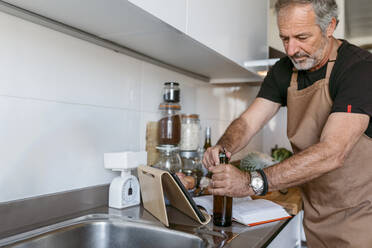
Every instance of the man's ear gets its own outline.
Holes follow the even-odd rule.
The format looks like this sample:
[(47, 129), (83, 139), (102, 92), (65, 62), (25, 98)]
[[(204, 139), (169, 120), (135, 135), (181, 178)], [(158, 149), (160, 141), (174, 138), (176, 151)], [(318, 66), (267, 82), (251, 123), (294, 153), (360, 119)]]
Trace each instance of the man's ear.
[(329, 37), (333, 36), (333, 34), (336, 28), (338, 22), (335, 17), (333, 17), (327, 28), (326, 33), (327, 33), (327, 37)]

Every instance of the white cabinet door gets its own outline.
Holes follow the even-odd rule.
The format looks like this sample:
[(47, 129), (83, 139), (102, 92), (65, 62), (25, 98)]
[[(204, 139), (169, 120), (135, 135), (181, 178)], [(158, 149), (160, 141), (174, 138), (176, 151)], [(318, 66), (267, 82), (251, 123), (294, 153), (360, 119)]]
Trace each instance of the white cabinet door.
[(303, 211), (300, 211), (297, 215), (290, 220), (290, 221), (270, 244), (268, 247), (271, 248), (279, 248), (283, 247), (288, 248), (301, 248), (301, 241), (305, 238), (301, 237), (305, 234), (303, 234), (303, 228), (302, 224), (303, 218)]
[(187, 0), (128, 0), (132, 3), (145, 10), (163, 21), (176, 28), (184, 33), (186, 32), (186, 22), (187, 4)]
[(188, 19), (187, 34), (202, 43), (241, 65), (246, 61), (258, 59), (266, 59), (268, 55), (267, 36), (267, 23), (268, 1), (261, 0), (188, 0)]

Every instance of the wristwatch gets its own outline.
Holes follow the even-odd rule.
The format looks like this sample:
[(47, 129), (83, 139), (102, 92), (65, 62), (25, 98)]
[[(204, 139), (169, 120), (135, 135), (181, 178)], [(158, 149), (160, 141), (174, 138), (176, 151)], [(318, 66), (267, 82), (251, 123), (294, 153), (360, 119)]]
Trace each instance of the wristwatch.
[(250, 172), (250, 186), (253, 190), (256, 195), (265, 196), (268, 191), (268, 183), (267, 178), (265, 172), (261, 169), (258, 170)]
[(250, 186), (253, 190), (256, 196), (257, 195), (262, 195), (262, 194), (264, 190), (264, 181), (261, 175), (258, 171), (251, 171), (250, 174)]

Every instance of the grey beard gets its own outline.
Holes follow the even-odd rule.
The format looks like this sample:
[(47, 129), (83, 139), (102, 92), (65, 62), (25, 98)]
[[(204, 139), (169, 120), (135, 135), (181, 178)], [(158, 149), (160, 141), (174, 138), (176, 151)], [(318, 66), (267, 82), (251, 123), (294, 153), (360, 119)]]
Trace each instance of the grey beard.
[(322, 59), (321, 57), (325, 48), (327, 44), (327, 40), (325, 39), (324, 39), (320, 48), (312, 56), (308, 54), (305, 54), (309, 57), (300, 63), (295, 61), (293, 57), (289, 57), (297, 70), (309, 70), (315, 67), (319, 64)]
[(311, 57), (305, 59), (305, 61), (300, 62), (302, 63), (296, 62), (291, 56), (290, 58), (293, 64), (297, 70), (309, 70), (314, 67), (316, 66), (318, 61), (315, 58)]

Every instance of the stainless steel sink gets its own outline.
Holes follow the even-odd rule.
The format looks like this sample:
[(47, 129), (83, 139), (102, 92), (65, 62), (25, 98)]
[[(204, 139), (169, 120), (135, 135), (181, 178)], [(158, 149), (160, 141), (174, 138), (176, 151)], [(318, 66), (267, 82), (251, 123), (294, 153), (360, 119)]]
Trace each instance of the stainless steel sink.
[(144, 248), (148, 247), (155, 248), (159, 247), (163, 248), (200, 247), (205, 247), (205, 241), (198, 236), (178, 231), (168, 229), (149, 222), (104, 214), (98, 214), (94, 215), (89, 215), (47, 226), (28, 232), (9, 237), (0, 241), (0, 247), (15, 247), (19, 248), (23, 247), (32, 248), (36, 247), (71, 248), (110, 248), (139, 247)]

